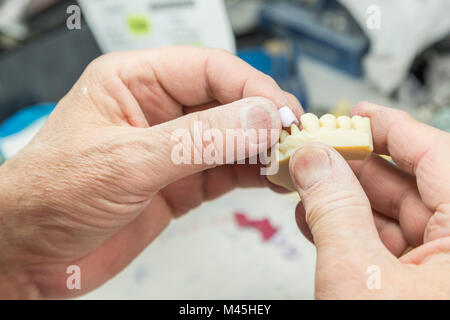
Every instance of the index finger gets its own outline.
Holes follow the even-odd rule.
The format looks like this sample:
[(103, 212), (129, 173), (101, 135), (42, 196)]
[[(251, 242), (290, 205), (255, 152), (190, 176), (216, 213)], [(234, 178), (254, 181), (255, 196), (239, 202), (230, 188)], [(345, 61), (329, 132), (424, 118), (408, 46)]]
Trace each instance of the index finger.
[(282, 90), (272, 78), (257, 70), (239, 58), (223, 50), (184, 46), (167, 47), (130, 53), (124, 53), (124, 60), (128, 54), (141, 67), (137, 67), (129, 76), (144, 78), (150, 75), (149, 68), (152, 71), (158, 83), (171, 97), (184, 106), (196, 106), (206, 104), (212, 101), (217, 101), (224, 105), (248, 97), (263, 97), (269, 99), (279, 108), (286, 106), (290, 107), (296, 116), (300, 117), (303, 111), (300, 103), (290, 95)]
[(405, 171), (416, 176), (418, 189), (425, 203), (432, 211), (436, 211), (445, 196), (450, 195), (450, 186), (448, 172), (450, 172), (450, 134), (444, 132), (415, 120), (405, 112), (375, 105), (368, 103), (359, 103), (352, 111), (352, 115), (359, 115), (371, 118), (375, 153), (390, 155), (398, 166)]
[(374, 144), (374, 151), (379, 154), (390, 155), (398, 166), (410, 174), (418, 175), (425, 164), (432, 167), (437, 170), (445, 171), (443, 169), (448, 161), (440, 163), (439, 159), (449, 159), (450, 153), (449, 134), (420, 122), (411, 117), (407, 112), (380, 106), (373, 104), (364, 102), (356, 105), (352, 111), (352, 115), (360, 115), (371, 119)]

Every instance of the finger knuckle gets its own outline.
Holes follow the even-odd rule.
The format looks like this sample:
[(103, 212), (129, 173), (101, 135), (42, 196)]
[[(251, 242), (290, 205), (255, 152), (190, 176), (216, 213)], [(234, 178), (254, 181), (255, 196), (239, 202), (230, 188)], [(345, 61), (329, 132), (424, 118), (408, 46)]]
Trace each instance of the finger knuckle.
[(211, 139), (205, 139), (204, 132), (210, 132), (213, 130), (217, 130), (213, 120), (207, 115), (203, 112), (198, 112), (191, 115), (193, 116), (192, 120), (189, 125), (189, 135), (190, 143), (193, 147), (195, 154), (203, 155), (203, 151), (207, 148), (212, 148), (217, 155), (217, 152), (222, 152), (222, 148), (218, 141)]
[(120, 58), (121, 54), (122, 53), (116, 52), (112, 52), (114, 53), (108, 53), (100, 56), (91, 61), (87, 67), (86, 70), (95, 72), (99, 72), (110, 71), (111, 69), (111, 64), (112, 64)]
[(261, 72), (260, 75), (260, 76), (264, 82), (265, 82), (271, 86), (276, 87), (277, 89), (278, 85), (277, 82), (270, 76), (266, 74)]
[(441, 204), (437, 209), (433, 216), (429, 219), (425, 232), (425, 237), (428, 241), (432, 240), (436, 240), (436, 239), (445, 237), (450, 235), (450, 204)]
[(354, 193), (350, 191), (343, 190), (338, 192), (330, 193), (327, 198), (319, 197), (318, 200), (312, 202), (308, 204), (306, 212), (306, 216), (307, 222), (313, 224), (319, 220), (331, 214), (339, 214), (339, 212), (350, 212), (367, 210), (369, 206), (367, 199), (361, 199), (354, 194)]

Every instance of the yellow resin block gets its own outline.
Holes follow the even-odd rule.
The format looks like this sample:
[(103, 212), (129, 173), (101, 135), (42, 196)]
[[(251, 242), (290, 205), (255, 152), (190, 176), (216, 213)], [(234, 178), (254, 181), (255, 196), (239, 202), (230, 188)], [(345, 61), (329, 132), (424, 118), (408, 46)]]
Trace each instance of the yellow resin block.
[(335, 149), (347, 160), (362, 160), (367, 158), (373, 151), (373, 142), (371, 128), (370, 119), (365, 117), (355, 116), (352, 118), (345, 116), (338, 117), (328, 114), (319, 118), (313, 114), (305, 114), (301, 117), (302, 131), (294, 123), (290, 129), (290, 133), (284, 129), (281, 134), (279, 146), (275, 150), (279, 165), (279, 169), (277, 174), (267, 176), (272, 183), (293, 191), (295, 190), (289, 171), (289, 162), (290, 158), (299, 147), (312, 142), (319, 142), (327, 144), (331, 146)]

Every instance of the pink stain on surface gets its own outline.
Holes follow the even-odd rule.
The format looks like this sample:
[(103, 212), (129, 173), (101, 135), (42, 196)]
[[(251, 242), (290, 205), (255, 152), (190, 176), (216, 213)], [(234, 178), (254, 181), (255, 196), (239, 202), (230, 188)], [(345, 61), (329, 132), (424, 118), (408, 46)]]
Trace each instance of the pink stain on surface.
[(245, 228), (253, 228), (259, 231), (263, 239), (263, 241), (267, 241), (271, 239), (277, 232), (278, 228), (274, 227), (270, 221), (266, 218), (261, 220), (253, 220), (249, 218), (245, 213), (240, 212), (236, 212), (234, 215), (236, 221), (239, 226)]

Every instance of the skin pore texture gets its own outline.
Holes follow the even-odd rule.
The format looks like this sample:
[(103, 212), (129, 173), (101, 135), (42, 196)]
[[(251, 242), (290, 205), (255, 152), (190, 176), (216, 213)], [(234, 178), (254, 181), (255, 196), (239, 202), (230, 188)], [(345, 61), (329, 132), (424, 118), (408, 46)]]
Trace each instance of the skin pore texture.
[[(61, 100), (43, 128), (28, 146), (0, 167), (0, 298), (68, 298), (88, 292), (103, 284), (123, 269), (164, 230), (170, 222), (206, 201), (212, 200), (236, 188), (267, 187), (280, 192), (286, 191), (271, 184), (260, 173), (261, 165), (243, 165), (173, 164), (171, 152), (176, 144), (170, 137), (176, 129), (184, 129), (193, 137), (193, 124), (198, 121), (205, 127), (219, 130), (251, 128), (267, 130), (267, 137), (260, 137), (256, 143), (269, 149), (272, 130), (282, 131), (278, 110), (287, 105), (299, 120), (303, 110), (296, 98), (280, 89), (273, 80), (225, 51), (187, 47), (168, 47), (159, 49), (109, 54), (92, 62), (68, 94)], [(289, 165), (291, 175), (302, 200), (295, 212), (300, 231), (317, 246), (316, 297), (321, 299), (344, 298), (450, 298), (450, 232), (450, 138), (448, 134), (419, 123), (403, 112), (366, 103), (356, 105), (352, 115), (371, 118), (375, 153), (392, 155), (397, 167), (374, 155), (363, 161), (347, 162), (329, 146), (315, 143), (303, 146), (292, 155)], [(66, 286), (68, 265), (78, 265), (82, 273), (82, 290), (68, 290)], [(381, 290), (370, 290), (367, 286), (367, 268), (374, 265), (381, 269)], [(246, 157), (256, 155), (245, 138)], [(192, 138), (193, 148), (203, 148), (197, 142)], [(415, 248), (405, 255), (401, 255), (409, 246)], [(224, 150), (223, 157), (237, 150)]]

